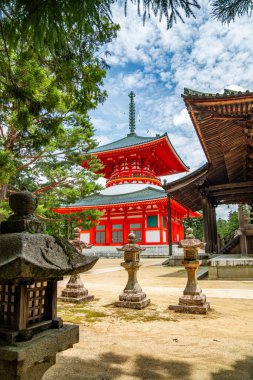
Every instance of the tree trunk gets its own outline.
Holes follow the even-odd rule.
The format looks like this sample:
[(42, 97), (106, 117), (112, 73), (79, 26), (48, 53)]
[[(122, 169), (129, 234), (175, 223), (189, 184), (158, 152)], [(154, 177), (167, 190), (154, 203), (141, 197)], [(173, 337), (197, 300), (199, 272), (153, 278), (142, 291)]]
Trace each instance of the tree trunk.
[(4, 200), (8, 197), (7, 196), (8, 185), (6, 185), (8, 184), (4, 185), (1, 187), (0, 188), (0, 200)]

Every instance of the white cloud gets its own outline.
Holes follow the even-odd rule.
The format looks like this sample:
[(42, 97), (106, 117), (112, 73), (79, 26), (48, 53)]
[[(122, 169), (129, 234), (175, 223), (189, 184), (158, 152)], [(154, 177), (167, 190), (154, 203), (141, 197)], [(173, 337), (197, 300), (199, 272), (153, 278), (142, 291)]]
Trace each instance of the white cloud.
[(113, 139), (108, 138), (108, 136), (102, 135), (97, 135), (96, 137), (96, 141), (97, 141), (99, 146), (107, 144), (113, 141), (111, 140)]
[(216, 219), (218, 220), (219, 218), (227, 220), (230, 212), (232, 211), (236, 211), (237, 210), (237, 206), (235, 205), (221, 205), (216, 208)]
[[(253, 89), (252, 69), (253, 65), (253, 46), (252, 42), (253, 28), (252, 18), (243, 17), (228, 26), (215, 21), (209, 17), (211, 3), (207, 0), (201, 0), (201, 10), (196, 11), (196, 19), (190, 18), (185, 20), (185, 25), (179, 21), (172, 29), (167, 30), (165, 19), (160, 24), (157, 18), (152, 17), (143, 28), (142, 20), (137, 14), (137, 7), (128, 1), (128, 14), (125, 18), (123, 7), (116, 3), (113, 7), (114, 20), (121, 25), (121, 29), (116, 40), (107, 47), (111, 52), (107, 62), (111, 65), (105, 84), (108, 95), (108, 100), (91, 115), (97, 131), (97, 138), (104, 143), (124, 137), (128, 131), (128, 94), (132, 89), (136, 94), (136, 130), (138, 134), (150, 136), (159, 133), (167, 132), (175, 148), (184, 161), (193, 171), (206, 162), (204, 154), (191, 121), (181, 97), (184, 87), (188, 87), (196, 90), (215, 93), (222, 92), (225, 87), (238, 91)], [(172, 176), (167, 180), (173, 180)]]

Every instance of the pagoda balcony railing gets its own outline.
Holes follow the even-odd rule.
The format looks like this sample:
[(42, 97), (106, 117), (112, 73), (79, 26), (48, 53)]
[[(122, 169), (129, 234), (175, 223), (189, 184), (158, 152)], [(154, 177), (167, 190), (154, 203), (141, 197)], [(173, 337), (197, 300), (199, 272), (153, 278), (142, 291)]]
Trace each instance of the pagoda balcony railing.
[(117, 178), (111, 178), (106, 181), (106, 187), (119, 184), (126, 183), (151, 183), (160, 186), (161, 184), (161, 182), (159, 178), (148, 176), (150, 177), (144, 176), (121, 176)]
[(116, 179), (133, 178), (143, 178), (158, 179), (155, 175), (151, 175), (150, 173), (132, 173), (132, 175), (130, 175), (129, 173), (125, 175), (116, 174), (118, 175), (112, 175), (110, 179), (106, 180), (108, 181)]

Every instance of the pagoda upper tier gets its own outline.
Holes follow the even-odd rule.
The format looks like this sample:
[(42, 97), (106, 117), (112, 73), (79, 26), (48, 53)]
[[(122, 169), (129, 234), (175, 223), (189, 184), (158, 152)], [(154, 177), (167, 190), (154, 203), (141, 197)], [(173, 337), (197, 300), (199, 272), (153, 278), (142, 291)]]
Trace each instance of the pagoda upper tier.
[[(131, 92), (129, 95), (130, 99), (129, 118), (129, 132), (126, 137), (108, 144), (93, 149), (90, 153), (98, 157), (104, 166), (98, 173), (104, 174), (107, 180), (106, 187), (128, 183), (144, 183), (161, 186), (161, 182), (158, 176), (163, 176), (188, 171), (189, 169), (181, 159), (175, 150), (168, 137), (167, 133), (153, 137), (146, 137), (138, 136), (135, 132), (135, 114), (133, 98), (135, 93)], [(83, 162), (84, 168), (87, 164)]]

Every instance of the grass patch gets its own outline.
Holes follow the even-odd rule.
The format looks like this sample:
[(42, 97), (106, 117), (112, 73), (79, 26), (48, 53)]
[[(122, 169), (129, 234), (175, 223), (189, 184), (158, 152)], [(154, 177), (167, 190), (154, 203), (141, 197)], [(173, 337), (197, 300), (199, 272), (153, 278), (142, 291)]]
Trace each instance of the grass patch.
[(137, 322), (156, 322), (163, 321), (167, 322), (176, 321), (176, 319), (159, 311), (154, 307), (140, 310), (127, 308), (121, 308), (115, 307), (113, 303), (102, 306), (106, 312), (100, 311), (95, 310), (95, 305), (89, 305), (77, 304), (72, 305), (68, 304), (59, 304), (58, 309), (58, 314), (64, 321), (79, 324), (86, 323), (84, 322), (91, 323), (97, 322), (102, 319), (107, 317), (115, 319), (119, 319), (125, 321), (129, 321), (133, 323)]
[(64, 321), (68, 322), (82, 324), (80, 323), (91, 322), (95, 322), (102, 318), (104, 318), (108, 316), (108, 314), (101, 312), (99, 312), (95, 310), (84, 308), (83, 305), (79, 304), (80, 305), (73, 305), (71, 308), (69, 305), (65, 307), (66, 306), (60, 305), (58, 308), (58, 315), (63, 318)]

